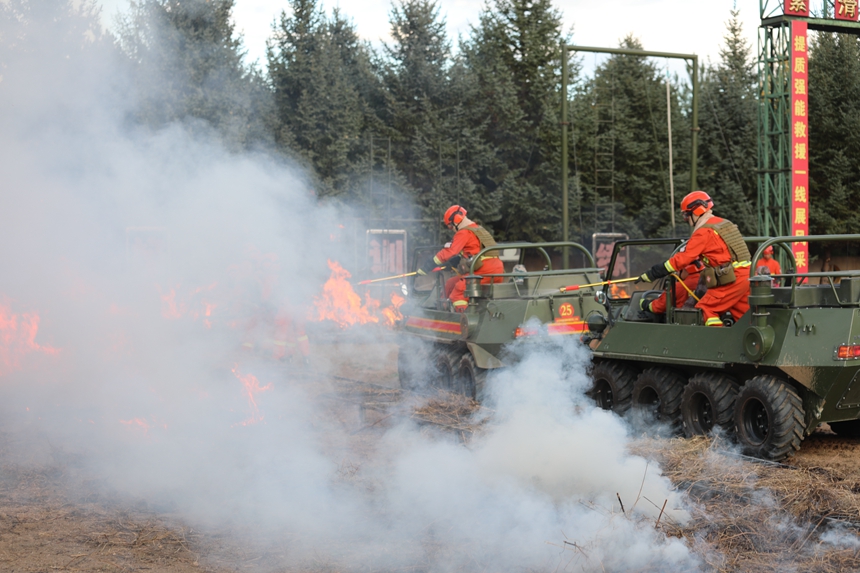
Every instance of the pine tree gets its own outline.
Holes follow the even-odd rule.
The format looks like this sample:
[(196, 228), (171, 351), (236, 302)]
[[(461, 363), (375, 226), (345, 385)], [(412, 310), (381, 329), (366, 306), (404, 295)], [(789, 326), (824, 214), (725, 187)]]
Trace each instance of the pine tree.
[(450, 48), (445, 29), (445, 20), (440, 17), (438, 5), (432, 0), (402, 0), (393, 6), (390, 16), (392, 42), (384, 46), (385, 59), (380, 64), (385, 94), (385, 106), (380, 114), (387, 128), (387, 134), (392, 137), (394, 162), (428, 219), (436, 219), (445, 207), (445, 198), (450, 195), (451, 188), (450, 181), (446, 180), (443, 155), (450, 157), (450, 146), (455, 137), (455, 126), (449, 121), (452, 104), (449, 97), (449, 80), (447, 74), (450, 63)]
[[(581, 86), (577, 91), (573, 109), (574, 134), (578, 143), (578, 166), (582, 193), (581, 216), (584, 236), (594, 232), (622, 232), (632, 236), (662, 236), (683, 233), (683, 228), (671, 228), (670, 195), (668, 176), (668, 128), (666, 120), (666, 79), (655, 63), (642, 56), (614, 55), (597, 67), (593, 81)], [(675, 195), (680, 194), (689, 165), (690, 139), (678, 136), (689, 132), (689, 117), (681, 113), (681, 107), (686, 108), (687, 99), (676, 79), (671, 85), (671, 105), (673, 136)], [(629, 35), (620, 45), (627, 49), (643, 49), (641, 42)]]
[(815, 234), (855, 233), (860, 226), (860, 167), (855, 159), (860, 155), (860, 110), (856, 104), (860, 99), (860, 40), (856, 36), (819, 33), (810, 45), (809, 81), (810, 189), (809, 193), (810, 215), (810, 233)]
[[(111, 74), (114, 55), (113, 38), (103, 30), (99, 18), (99, 9), (94, 0), (75, 2), (71, 0), (45, 0), (38, 2), (23, 0), (10, 0), (0, 3), (0, 91), (5, 109), (19, 109), (25, 112), (29, 109), (39, 109), (41, 113), (56, 111), (58, 117), (42, 118), (44, 125), (66, 121), (68, 114), (83, 113), (81, 109), (91, 105), (93, 95), (113, 87)], [(62, 98), (56, 98), (56, 94), (62, 94)]]
[(707, 68), (703, 76), (700, 89), (700, 102), (699, 187), (708, 192), (714, 200), (717, 211), (731, 219), (747, 235), (756, 234), (757, 226), (755, 207), (757, 192), (757, 78), (750, 46), (744, 37), (738, 11), (732, 11), (718, 64)]
[(120, 45), (127, 56), (140, 98), (136, 119), (144, 124), (159, 127), (175, 121), (184, 121), (191, 130), (201, 124), (220, 133), (232, 148), (246, 148), (268, 140), (269, 95), (260, 74), (243, 66), (242, 38), (235, 33), (231, 17), (234, 0), (132, 0), (130, 13), (122, 19), (119, 28)]
[(561, 41), (569, 41), (569, 36), (562, 33), (561, 17), (548, 0), (497, 0), (481, 13), (479, 25), (472, 30), (471, 38), (463, 47), (466, 66), (476, 79), (477, 87), (467, 105), (473, 126), (480, 126), (483, 138), (497, 157), (481, 166), (479, 182), (488, 196), (499, 197), (502, 225), (497, 225), (497, 235), (504, 239), (554, 240), (561, 237), (560, 196), (560, 130), (558, 126)]
[(268, 74), (270, 83), (273, 88), (277, 119), (276, 141), (286, 148), (295, 147), (295, 120), (304, 89), (312, 80), (318, 66), (317, 60), (324, 34), (325, 17), (316, 0), (294, 0), (290, 1), (291, 15), (287, 15), (286, 11), (282, 11), (279, 20), (267, 45)]
[(366, 146), (364, 133), (377, 122), (368, 101), (378, 93), (378, 81), (371, 70), (369, 49), (359, 41), (352, 23), (336, 9), (329, 20), (313, 0), (293, 0), (291, 17), (283, 14), (268, 47), (269, 74), (277, 108), (276, 133), (281, 148), (301, 158), (312, 172), (317, 196), (353, 201), (360, 192), (356, 187), (360, 182)]

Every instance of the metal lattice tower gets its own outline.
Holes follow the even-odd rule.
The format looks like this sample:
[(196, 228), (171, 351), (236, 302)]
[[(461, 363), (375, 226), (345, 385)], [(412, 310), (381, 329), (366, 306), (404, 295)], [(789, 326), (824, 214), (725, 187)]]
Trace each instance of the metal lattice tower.
[(789, 63), (790, 30), (788, 21), (780, 21), (776, 25), (768, 26), (763, 25), (759, 30), (758, 76), (760, 89), (760, 95), (758, 115), (759, 129), (758, 159), (760, 175), (758, 179), (758, 219), (759, 233), (768, 236), (782, 236), (790, 233), (790, 172), (791, 168), (790, 147), (789, 84), (790, 80)]
[(791, 22), (796, 21), (806, 22), (808, 30), (815, 31), (860, 34), (860, 22), (834, 19), (842, 5), (842, 0), (801, 0), (800, 4), (809, 9), (809, 17), (799, 17), (784, 13), (786, 3), (782, 0), (759, 0), (761, 23), (758, 38), (758, 68), (759, 90), (758, 129), (759, 136), (758, 155), (759, 176), (758, 181), (758, 234), (768, 236), (791, 235), (792, 184), (791, 113), (790, 104), (791, 90)]

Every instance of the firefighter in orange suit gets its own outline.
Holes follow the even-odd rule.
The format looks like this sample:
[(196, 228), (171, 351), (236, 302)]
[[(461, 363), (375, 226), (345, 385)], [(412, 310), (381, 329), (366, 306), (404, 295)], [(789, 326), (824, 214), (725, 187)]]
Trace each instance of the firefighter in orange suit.
[[(452, 240), (450, 246), (441, 250), (421, 268), (417, 272), (421, 275), (429, 273), (437, 266), (447, 263), (456, 267), (458, 262), (464, 259), (468, 262), (484, 248), (497, 244), (489, 232), (466, 217), (467, 211), (459, 205), (454, 205), (447, 209), (443, 217), (443, 223), (450, 229), (456, 230)], [(476, 275), (504, 274), (504, 267), (496, 252), (490, 252), (480, 258), (474, 269)], [(453, 284), (449, 297), (452, 302), (455, 311), (462, 312), (466, 309), (468, 302), (465, 296), (465, 275)], [(487, 277), (481, 280), (481, 284), (500, 283), (503, 277)]]
[(781, 274), (781, 268), (779, 262), (773, 258), (774, 249), (772, 245), (765, 248), (763, 254), (763, 258), (756, 263), (757, 268), (764, 266), (768, 268), (769, 274), (774, 275)]
[[(683, 306), (689, 297), (691, 292), (695, 292), (699, 284), (700, 276), (700, 272), (703, 268), (703, 264), (698, 259), (683, 269), (679, 274), (682, 281), (676, 281), (674, 289), (674, 295), (675, 307), (679, 308)], [(664, 291), (658, 298), (643, 306), (643, 310), (647, 310), (655, 314), (664, 314), (666, 311), (666, 294)], [(702, 297), (697, 292), (696, 296)]]
[(300, 356), (304, 364), (309, 364), (309, 342), (305, 330), (304, 322), (297, 314), (290, 312), (289, 307), (283, 306), (277, 311), (274, 322), (273, 359), (293, 362), (295, 357)]
[(699, 259), (704, 265), (702, 276), (708, 291), (695, 306), (702, 310), (706, 326), (723, 326), (721, 315), (728, 310), (736, 322), (748, 309), (749, 279), (751, 256), (741, 234), (736, 225), (725, 219), (720, 218), (711, 213), (714, 203), (706, 192), (695, 191), (685, 196), (681, 203), (681, 209), (687, 221), (693, 229), (691, 237), (678, 253), (663, 263), (658, 263), (639, 277), (640, 281), (650, 282), (683, 268)]

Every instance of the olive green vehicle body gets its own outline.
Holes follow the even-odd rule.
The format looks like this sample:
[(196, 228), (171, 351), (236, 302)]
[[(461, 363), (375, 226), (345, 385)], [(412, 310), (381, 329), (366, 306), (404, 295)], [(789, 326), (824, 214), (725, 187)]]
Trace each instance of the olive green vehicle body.
[[(425, 278), (433, 281), (432, 288), (420, 292), (410, 287), (407, 302), (401, 307), (403, 336), (416, 338), (432, 343), (440, 351), (469, 353), (480, 370), (505, 367), (502, 348), (524, 332), (520, 327), (540, 323), (539, 334), (579, 337), (586, 329), (585, 319), (590, 312), (597, 312), (604, 308), (593, 299), (597, 288), (593, 286), (561, 292), (561, 287), (599, 283), (602, 279), (590, 253), (578, 243), (554, 243), (501, 243), (483, 250), (474, 259), (479, 260), (484, 253), (518, 248), (522, 254), (527, 249), (537, 249), (544, 256), (548, 270), (492, 275), (501, 278), (503, 282), (481, 285), (482, 276), (471, 274), (466, 276), (466, 294), (470, 301), (464, 312), (454, 312), (443, 294), (445, 274), (439, 272)], [(586, 268), (551, 270), (551, 260), (545, 249), (566, 247), (582, 253)]]
[[(741, 383), (759, 375), (771, 375), (789, 384), (802, 399), (805, 431), (810, 433), (820, 422), (839, 422), (860, 419), (860, 358), (839, 359), (837, 349), (841, 346), (860, 345), (860, 271), (797, 274), (792, 267), (791, 272), (778, 275), (786, 286), (772, 287), (770, 277), (751, 278), (750, 310), (730, 327), (717, 328), (704, 326), (700, 311), (696, 309), (675, 309), (668, 303), (665, 323), (638, 321), (630, 312), (632, 305), (638, 305), (638, 296), (614, 299), (603, 289), (596, 297), (605, 301), (602, 313), (607, 323), (602, 333), (588, 335), (595, 360), (626, 363), (639, 371), (656, 366), (676, 370), (687, 376), (709, 371), (728, 374)], [(790, 254), (790, 243), (794, 241), (858, 241), (860, 235), (819, 237), (782, 237), (763, 240), (752, 259), (757, 262), (767, 246), (773, 245)], [(619, 249), (640, 241), (617, 242), (607, 278), (611, 280), (614, 263)], [(664, 290), (670, 298), (673, 291), (672, 282), (668, 280)], [(808, 284), (812, 280), (823, 280), (826, 284)]]

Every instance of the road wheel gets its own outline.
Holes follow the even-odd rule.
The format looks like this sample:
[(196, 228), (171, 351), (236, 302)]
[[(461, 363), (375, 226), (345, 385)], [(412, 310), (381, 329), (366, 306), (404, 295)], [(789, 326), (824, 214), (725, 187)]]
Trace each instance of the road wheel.
[(786, 458), (799, 449), (804, 435), (804, 412), (801, 399), (795, 390), (779, 378), (769, 375), (761, 375), (748, 380), (740, 390), (736, 398), (734, 418), (738, 441), (748, 454), (777, 461)]
[(625, 363), (611, 360), (596, 362), (592, 370), (593, 385), (588, 393), (596, 402), (599, 407), (605, 410), (611, 410), (619, 414), (625, 413), (631, 407), (633, 384), (637, 376), (637, 369)]
[(705, 435), (711, 432), (714, 427), (720, 427), (727, 431), (733, 430), (734, 412), (735, 399), (740, 387), (732, 377), (718, 373), (706, 372), (694, 375), (684, 389), (681, 405), (681, 409), (684, 431), (686, 436)]
[(434, 387), (451, 392), (458, 392), (459, 362), (462, 356), (462, 350), (458, 349), (444, 348), (439, 350), (434, 359), (434, 375), (431, 384)]
[(849, 421), (833, 422), (828, 423), (832, 431), (838, 435), (844, 437), (851, 437), (853, 438), (860, 437), (860, 420), (847, 420)]
[(470, 398), (475, 399), (483, 395), (484, 387), (488, 372), (486, 369), (478, 367), (471, 352), (468, 352), (459, 360), (458, 377), (460, 384), (459, 392)]
[(633, 385), (632, 396), (633, 408), (648, 419), (654, 419), (676, 428), (679, 423), (681, 402), (686, 378), (674, 370), (663, 368), (648, 368), (639, 375)]

